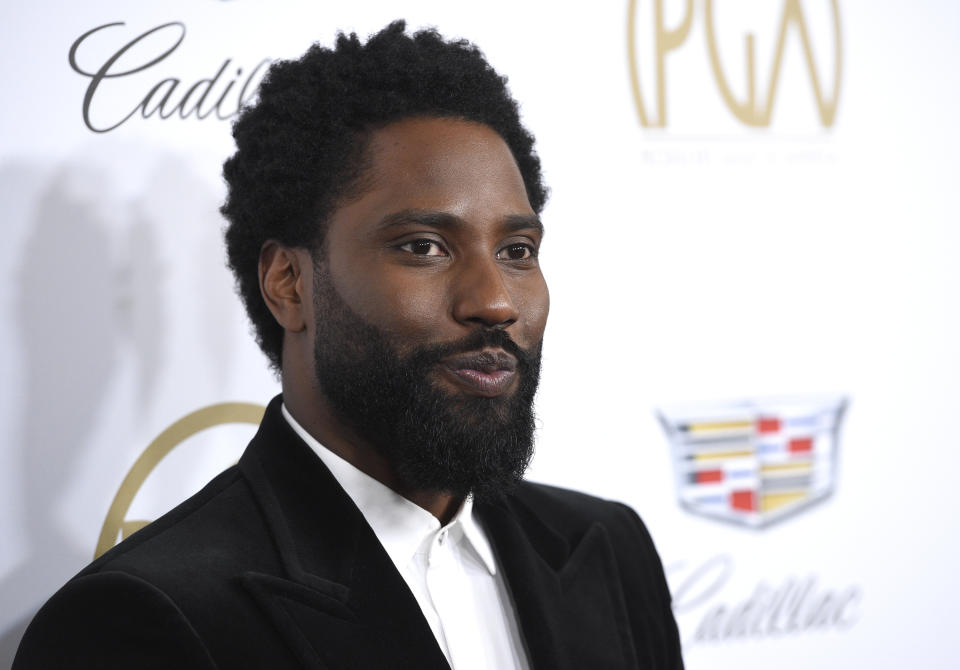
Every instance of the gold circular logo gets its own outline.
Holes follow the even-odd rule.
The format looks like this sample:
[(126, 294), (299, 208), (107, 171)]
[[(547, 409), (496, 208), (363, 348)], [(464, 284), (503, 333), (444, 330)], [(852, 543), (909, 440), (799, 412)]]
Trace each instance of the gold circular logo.
[(126, 515), (134, 498), (149, 475), (164, 457), (185, 440), (206, 429), (224, 424), (237, 423), (260, 424), (265, 410), (263, 406), (250, 403), (220, 403), (197, 410), (176, 421), (155, 438), (135, 462), (123, 480), (106, 516), (95, 551), (95, 559), (116, 544), (118, 536), (123, 539), (150, 522), (142, 520), (126, 520)]

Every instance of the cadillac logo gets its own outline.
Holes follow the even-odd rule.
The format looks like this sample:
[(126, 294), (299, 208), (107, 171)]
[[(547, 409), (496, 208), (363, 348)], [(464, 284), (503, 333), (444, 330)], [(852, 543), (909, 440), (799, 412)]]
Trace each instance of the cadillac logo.
[(843, 397), (808, 396), (669, 408), (657, 412), (670, 441), (680, 504), (694, 513), (755, 527), (768, 525), (830, 495), (835, 483), (839, 428), (847, 403)]

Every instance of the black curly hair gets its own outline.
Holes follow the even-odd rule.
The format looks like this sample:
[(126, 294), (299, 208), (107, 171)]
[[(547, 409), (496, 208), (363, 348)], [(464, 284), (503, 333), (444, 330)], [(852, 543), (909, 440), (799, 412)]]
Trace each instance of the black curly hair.
[(340, 201), (363, 188), (360, 179), (366, 166), (364, 151), (371, 132), (392, 122), (418, 116), (464, 119), (489, 125), (506, 141), (519, 167), (532, 209), (541, 212), (547, 196), (532, 135), (521, 125), (517, 104), (508, 93), (506, 79), (493, 70), (477, 47), (466, 41), (446, 41), (433, 28), (407, 35), (402, 20), (391, 23), (362, 44), (355, 34), (338, 34), (334, 50), (314, 44), (300, 59), (273, 63), (262, 82), (257, 103), (244, 109), (232, 128), (238, 151), (222, 167), (229, 193), (220, 211), (229, 222), (225, 232), (228, 260), (255, 331), (257, 341), (275, 369), (280, 370), (283, 332), (261, 297), (258, 276), (259, 252), (267, 240), (315, 251), (323, 244), (326, 220)]

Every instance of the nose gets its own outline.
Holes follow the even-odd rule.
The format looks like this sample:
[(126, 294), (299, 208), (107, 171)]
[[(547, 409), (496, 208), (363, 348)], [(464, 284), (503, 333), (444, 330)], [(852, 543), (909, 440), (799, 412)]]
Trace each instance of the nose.
[(516, 322), (519, 316), (518, 311), (496, 259), (477, 259), (463, 267), (457, 275), (454, 293), (453, 318), (463, 325), (506, 328)]

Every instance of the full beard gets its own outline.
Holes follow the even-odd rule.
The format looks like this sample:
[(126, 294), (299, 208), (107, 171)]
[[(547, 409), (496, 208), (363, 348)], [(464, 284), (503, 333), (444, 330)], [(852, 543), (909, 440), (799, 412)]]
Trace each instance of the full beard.
[[(421, 347), (400, 356), (387, 333), (363, 320), (347, 306), (318, 262), (315, 268), (316, 335), (314, 353), (316, 379), (338, 418), (389, 461), (401, 484), (410, 490), (441, 492), (483, 500), (499, 498), (519, 482), (533, 454), (534, 415), (533, 402), (539, 380), (541, 342), (527, 350), (520, 348), (503, 329), (483, 328), (458, 341)], [(480, 397), (445, 391), (430, 380), (446, 357), (490, 347), (503, 349), (517, 358), (517, 383), (513, 391), (497, 397)]]

